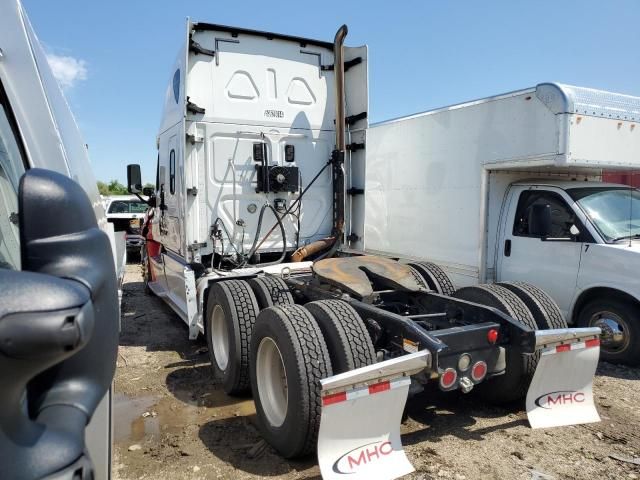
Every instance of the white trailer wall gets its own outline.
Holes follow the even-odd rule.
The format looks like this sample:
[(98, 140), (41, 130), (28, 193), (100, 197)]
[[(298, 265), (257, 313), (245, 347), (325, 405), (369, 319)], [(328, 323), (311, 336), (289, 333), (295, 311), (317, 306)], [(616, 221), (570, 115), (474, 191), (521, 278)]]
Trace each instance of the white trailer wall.
[(486, 227), (484, 208), (487, 191), (483, 164), (488, 160), (531, 159), (553, 159), (558, 153), (558, 123), (555, 114), (537, 100), (533, 89), (374, 125), (368, 130), (365, 196), (365, 250), (407, 257), (432, 260), (445, 266), (458, 285), (477, 282), (486, 252), (481, 247)]

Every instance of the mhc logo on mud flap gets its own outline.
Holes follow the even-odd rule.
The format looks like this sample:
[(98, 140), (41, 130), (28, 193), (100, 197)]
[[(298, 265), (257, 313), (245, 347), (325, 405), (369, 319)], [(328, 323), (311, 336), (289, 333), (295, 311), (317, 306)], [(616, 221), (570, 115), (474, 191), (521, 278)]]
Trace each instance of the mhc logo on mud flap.
[(546, 393), (536, 398), (535, 403), (538, 407), (550, 409), (556, 406), (566, 406), (579, 404), (585, 402), (586, 397), (584, 393), (579, 391), (556, 391), (552, 392)]
[(364, 445), (356, 448), (342, 455), (333, 465), (333, 472), (340, 474), (351, 474), (356, 473), (358, 469), (376, 462), (393, 453), (393, 448), (390, 441), (380, 441)]
[(264, 112), (264, 116), (268, 118), (284, 118), (284, 111), (279, 110), (275, 110), (267, 109)]

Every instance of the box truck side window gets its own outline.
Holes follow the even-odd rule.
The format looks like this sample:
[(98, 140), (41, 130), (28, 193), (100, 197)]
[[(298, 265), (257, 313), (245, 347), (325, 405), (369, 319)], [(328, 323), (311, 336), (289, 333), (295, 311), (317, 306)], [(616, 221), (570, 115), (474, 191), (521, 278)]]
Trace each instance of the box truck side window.
[(170, 177), (170, 192), (171, 194), (175, 194), (175, 150), (171, 150), (170, 153), (169, 165)]
[(25, 171), (25, 165), (16, 130), (12, 126), (8, 102), (0, 88), (0, 268), (20, 269), (20, 252), (18, 222), (18, 187), (20, 178)]
[(530, 219), (537, 205), (549, 206), (551, 214), (551, 226), (548, 237), (557, 238), (567, 238), (571, 237), (570, 229), (575, 221), (574, 213), (561, 196), (554, 192), (537, 190), (530, 190), (522, 193), (519, 199), (513, 230), (513, 236), (535, 237), (540, 238), (540, 235), (535, 234), (530, 231)]

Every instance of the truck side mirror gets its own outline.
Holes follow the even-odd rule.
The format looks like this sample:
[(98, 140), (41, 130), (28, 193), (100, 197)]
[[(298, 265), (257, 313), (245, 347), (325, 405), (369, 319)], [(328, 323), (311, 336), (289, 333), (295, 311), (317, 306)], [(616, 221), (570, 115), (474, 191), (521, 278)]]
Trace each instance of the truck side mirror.
[(551, 228), (551, 210), (550, 205), (535, 204), (530, 208), (528, 221), (529, 225), (529, 235), (545, 238), (550, 234)]
[(146, 196), (150, 197), (155, 195), (155, 189), (152, 187), (144, 187), (142, 190), (142, 194)]
[(19, 189), (19, 216), (22, 271), (0, 269), (0, 375), (2, 381), (0, 400), (0, 450), (2, 458), (1, 478), (93, 478), (91, 460), (86, 454), (85, 427), (110, 387), (116, 367), (119, 310), (116, 277), (109, 238), (99, 229), (92, 205), (84, 190), (71, 179), (55, 172), (34, 168), (23, 175)]
[(127, 167), (127, 188), (129, 193), (135, 193), (133, 194), (141, 193), (143, 190), (141, 178), (141, 172), (139, 164), (129, 164)]

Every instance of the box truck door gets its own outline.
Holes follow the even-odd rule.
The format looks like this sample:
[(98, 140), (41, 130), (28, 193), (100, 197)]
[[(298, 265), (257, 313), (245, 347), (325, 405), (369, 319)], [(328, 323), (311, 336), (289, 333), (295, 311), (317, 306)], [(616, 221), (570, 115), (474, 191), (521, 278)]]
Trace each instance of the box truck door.
[(535, 285), (543, 289), (555, 299), (566, 318), (576, 288), (582, 245), (571, 232), (571, 227), (578, 221), (572, 210), (559, 192), (544, 188), (523, 186), (512, 188), (508, 200), (508, 212), (503, 230), (501, 249), (498, 253), (498, 268), (497, 277), (499, 281), (524, 281)]

